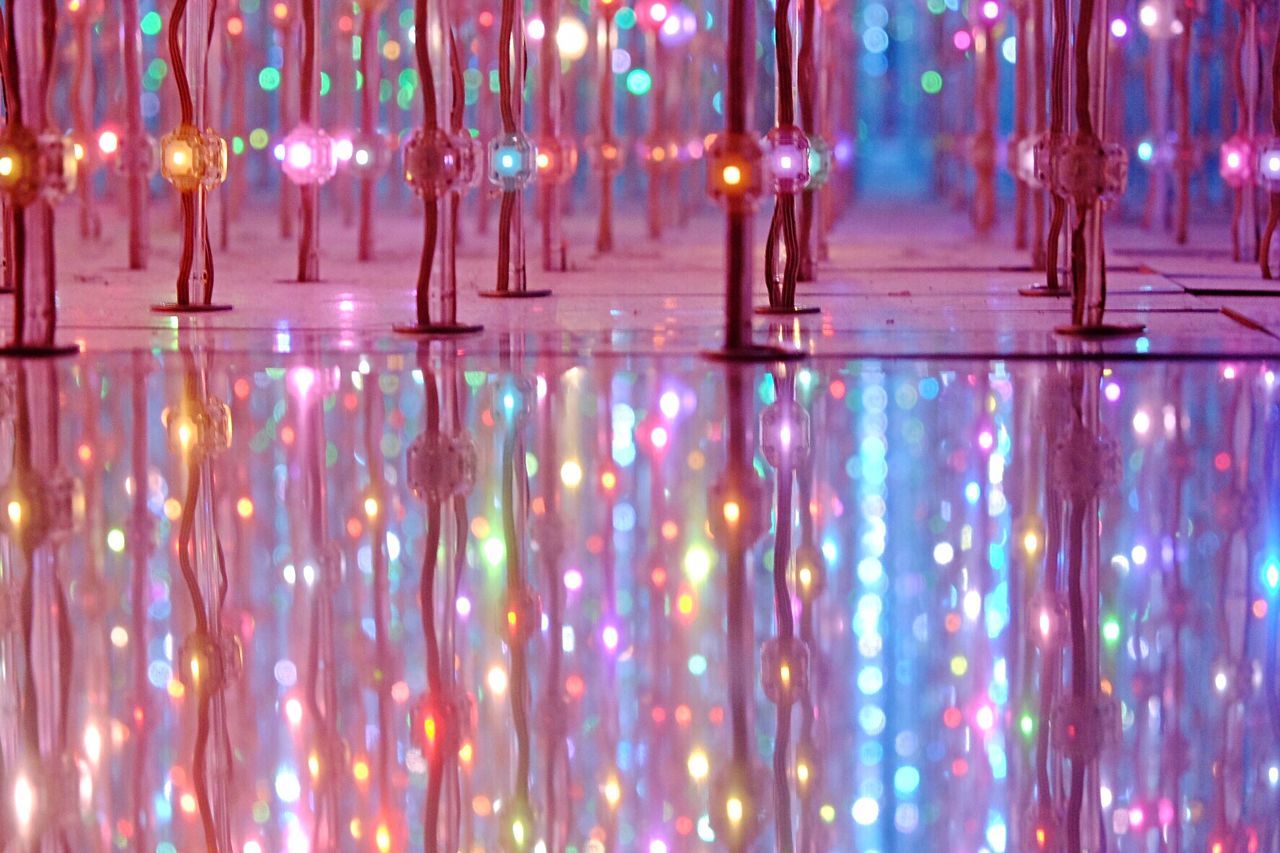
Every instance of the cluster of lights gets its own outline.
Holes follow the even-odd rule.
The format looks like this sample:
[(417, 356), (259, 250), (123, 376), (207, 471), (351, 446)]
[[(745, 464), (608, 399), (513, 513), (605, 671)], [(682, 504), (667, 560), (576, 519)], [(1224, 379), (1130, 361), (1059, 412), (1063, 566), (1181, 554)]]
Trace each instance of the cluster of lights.
[(778, 195), (799, 192), (808, 185), (810, 177), (810, 143), (803, 131), (795, 126), (779, 126), (770, 130), (763, 142), (771, 191)]
[(488, 149), (488, 178), (490, 183), (505, 192), (519, 191), (529, 184), (537, 170), (537, 149), (534, 143), (521, 132), (498, 135), (490, 141)]
[(708, 161), (707, 175), (708, 189), (711, 196), (731, 211), (750, 212), (763, 192), (763, 179), (764, 157), (762, 148), (753, 136), (746, 134), (719, 134), (707, 149)]
[(42, 199), (53, 204), (75, 190), (79, 166), (74, 144), (69, 137), (54, 133), (34, 134), (21, 124), (10, 124), (0, 131), (0, 192), (14, 205), (23, 207)]
[(161, 175), (180, 192), (190, 192), (214, 189), (226, 180), (228, 160), (227, 140), (210, 131), (202, 132), (193, 125), (185, 124), (161, 138)]
[(282, 170), (287, 178), (296, 185), (317, 185), (325, 183), (336, 174), (339, 161), (336, 149), (336, 141), (323, 130), (304, 124), (297, 127), (287, 135), (277, 148), (277, 156), (280, 160)]
[(554, 184), (563, 184), (568, 182), (575, 173), (578, 162), (578, 149), (571, 139), (544, 137), (537, 142), (535, 160), (538, 178), (542, 181)]

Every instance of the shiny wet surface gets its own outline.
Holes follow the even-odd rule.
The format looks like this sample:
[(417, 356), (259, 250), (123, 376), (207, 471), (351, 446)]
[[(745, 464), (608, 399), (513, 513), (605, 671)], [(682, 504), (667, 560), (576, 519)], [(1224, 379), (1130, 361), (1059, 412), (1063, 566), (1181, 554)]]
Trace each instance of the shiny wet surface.
[(1280, 687), (1276, 680), (1280, 577), (1280, 414), (1273, 362), (1144, 363), (815, 359), (796, 368), (724, 368), (692, 357), (576, 360), (504, 351), (479, 357), (427, 344), (393, 354), (91, 353), (77, 360), (2, 366), (3, 584), (0, 589), (0, 835), (81, 849), (402, 850), (436, 841), (440, 849), (683, 850), (1275, 849), (1280, 842)]

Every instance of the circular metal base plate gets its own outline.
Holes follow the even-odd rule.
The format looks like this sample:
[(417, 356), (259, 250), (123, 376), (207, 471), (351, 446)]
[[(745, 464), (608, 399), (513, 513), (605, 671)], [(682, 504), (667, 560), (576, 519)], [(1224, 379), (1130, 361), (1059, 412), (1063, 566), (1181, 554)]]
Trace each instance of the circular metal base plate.
[(233, 310), (231, 305), (217, 304), (197, 304), (163, 303), (151, 306), (151, 311), (157, 313), (178, 314), (211, 313)]
[(392, 327), (395, 332), (406, 335), (425, 336), (457, 336), (475, 334), (483, 331), (484, 326), (477, 324), (464, 324), (460, 323), (448, 324), (439, 323), (422, 325), (418, 324), (396, 324)]
[(1145, 331), (1145, 324), (1116, 324), (1104, 323), (1099, 325), (1070, 324), (1056, 327), (1054, 331), (1059, 335), (1091, 339), (1107, 339), (1129, 337), (1140, 335)]
[(80, 354), (81, 350), (78, 345), (73, 344), (69, 345), (56, 345), (47, 347), (39, 346), (32, 346), (12, 345), (0, 347), (0, 358), (25, 359), (46, 359), (63, 357)]
[(528, 298), (539, 298), (551, 296), (551, 290), (547, 289), (527, 290), (509, 290), (503, 291), (495, 290), (479, 292), (479, 296), (486, 298), (509, 298), (513, 299)]
[(798, 361), (807, 358), (807, 353), (801, 351), (772, 346), (760, 345), (749, 345), (744, 347), (731, 349), (709, 350), (702, 353), (703, 357), (712, 361), (727, 363), (758, 363)]
[(1051, 288), (1041, 284), (1019, 288), (1018, 293), (1023, 296), (1030, 297), (1053, 298), (1065, 298), (1070, 297), (1071, 293), (1070, 289), (1065, 287)]
[(819, 314), (821, 310), (818, 306), (798, 306), (786, 307), (764, 306), (758, 306), (754, 308), (754, 313), (758, 315), (769, 316), (785, 316), (808, 315)]

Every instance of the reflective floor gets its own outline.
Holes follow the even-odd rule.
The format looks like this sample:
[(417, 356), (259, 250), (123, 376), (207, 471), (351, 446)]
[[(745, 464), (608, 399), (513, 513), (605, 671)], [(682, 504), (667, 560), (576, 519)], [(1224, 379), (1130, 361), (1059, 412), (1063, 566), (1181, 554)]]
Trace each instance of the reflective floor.
[(0, 837), (86, 850), (500, 850), (1280, 850), (1280, 409), (1274, 362), (812, 360), (799, 367), (724, 368), (693, 357), (571, 360), (504, 347), (478, 357), (437, 342), (391, 354), (88, 353), (77, 360), (1, 366)]

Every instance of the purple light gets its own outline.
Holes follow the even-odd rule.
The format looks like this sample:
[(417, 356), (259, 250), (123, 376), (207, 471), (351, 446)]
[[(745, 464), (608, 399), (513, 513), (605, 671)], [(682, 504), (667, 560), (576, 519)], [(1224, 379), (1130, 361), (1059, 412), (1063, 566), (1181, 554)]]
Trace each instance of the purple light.
[(953, 43), (956, 49), (963, 52), (968, 50), (972, 46), (973, 40), (971, 34), (966, 30), (958, 30), (953, 37)]
[(566, 588), (571, 591), (577, 591), (581, 589), (583, 585), (583, 577), (580, 571), (576, 569), (571, 569), (564, 575), (564, 583)]
[(602, 632), (602, 639), (606, 648), (611, 652), (616, 651), (619, 641), (619, 633), (616, 627), (610, 625), (605, 627)]

